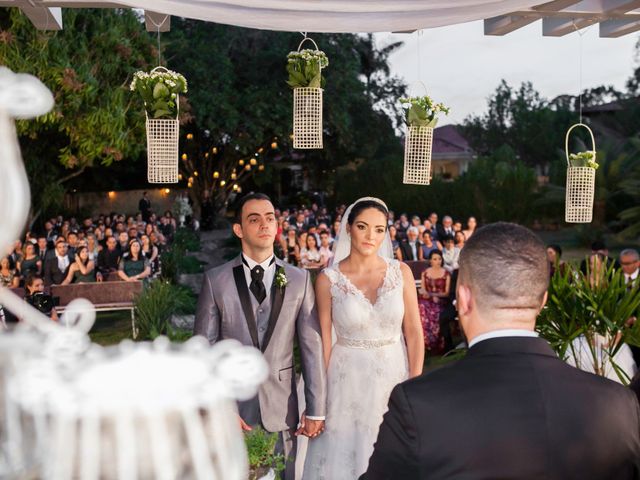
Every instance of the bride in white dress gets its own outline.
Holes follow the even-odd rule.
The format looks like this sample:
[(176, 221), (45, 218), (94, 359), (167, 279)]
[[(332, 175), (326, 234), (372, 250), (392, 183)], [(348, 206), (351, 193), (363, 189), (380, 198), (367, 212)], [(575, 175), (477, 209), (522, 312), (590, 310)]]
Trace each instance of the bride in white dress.
[[(382, 200), (366, 197), (355, 202), (345, 213), (334, 251), (335, 255), (333, 264), (318, 276), (316, 283), (316, 300), (322, 333), (328, 385), (327, 412), (324, 434), (309, 441), (303, 479), (308, 480), (353, 480), (365, 472), (393, 387), (404, 380), (421, 374), (424, 360), (424, 343), (418, 308), (416, 288), (411, 270), (404, 264), (394, 260), (388, 230), (388, 210)], [(332, 326), (338, 339), (332, 343)]]

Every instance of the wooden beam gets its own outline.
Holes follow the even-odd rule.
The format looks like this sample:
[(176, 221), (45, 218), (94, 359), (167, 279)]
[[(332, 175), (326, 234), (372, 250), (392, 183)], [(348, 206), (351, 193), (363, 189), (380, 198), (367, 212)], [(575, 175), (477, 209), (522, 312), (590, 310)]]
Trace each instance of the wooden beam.
[(550, 18), (543, 18), (543, 36), (549, 36), (558, 37), (566, 35), (599, 22), (597, 18), (558, 18), (552, 17)]
[(171, 16), (166, 14), (154, 12), (146, 10), (145, 13), (145, 27), (148, 32), (166, 32), (170, 31)]
[(535, 16), (504, 15), (487, 19), (484, 20), (484, 35), (490, 35), (501, 36), (510, 33), (531, 23), (539, 19), (539, 17)]
[(607, 20), (600, 22), (599, 29), (599, 36), (602, 38), (617, 38), (634, 32), (640, 30), (640, 20), (622, 20), (618, 19), (616, 20)]
[(18, 0), (12, 5), (19, 8), (29, 19), (38, 30), (62, 30), (63, 26), (61, 8), (51, 7), (49, 8), (27, 0)]

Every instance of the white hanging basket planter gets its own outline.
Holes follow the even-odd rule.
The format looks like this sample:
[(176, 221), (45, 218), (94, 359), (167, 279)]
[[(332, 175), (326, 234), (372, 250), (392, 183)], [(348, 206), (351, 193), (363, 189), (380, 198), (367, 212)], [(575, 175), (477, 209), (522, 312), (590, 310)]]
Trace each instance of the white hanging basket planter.
[(431, 178), (431, 162), (434, 128), (426, 126), (408, 126), (407, 129), (405, 143), (403, 184), (429, 185)]
[(293, 111), (293, 122), (294, 148), (299, 149), (323, 149), (323, 143), (322, 127), (323, 121), (323, 89), (319, 88), (305, 87), (300, 87), (293, 90), (294, 97), (293, 102), (294, 106)]
[[(323, 89), (319, 87), (313, 87), (298, 87), (293, 89), (293, 147), (297, 149), (323, 149)], [(305, 37), (299, 45), (297, 51), (300, 52), (301, 48), (305, 41), (309, 41), (313, 43), (316, 52), (320, 52), (317, 45), (313, 39)], [(321, 76), (322, 67), (320, 67), (320, 78)]]
[(148, 183), (178, 183), (179, 134), (179, 123), (178, 119), (151, 119), (147, 117), (146, 124), (147, 147), (148, 169)]
[(587, 125), (580, 123), (572, 126), (567, 132), (565, 142), (565, 151), (568, 164), (566, 186), (565, 221), (568, 223), (591, 223), (593, 215), (593, 207), (595, 188), (595, 177), (596, 169), (590, 166), (572, 166), (569, 156), (569, 136), (572, 130), (577, 127), (584, 127), (590, 133), (592, 144), (593, 160), (595, 163), (596, 157), (595, 139), (591, 130)]

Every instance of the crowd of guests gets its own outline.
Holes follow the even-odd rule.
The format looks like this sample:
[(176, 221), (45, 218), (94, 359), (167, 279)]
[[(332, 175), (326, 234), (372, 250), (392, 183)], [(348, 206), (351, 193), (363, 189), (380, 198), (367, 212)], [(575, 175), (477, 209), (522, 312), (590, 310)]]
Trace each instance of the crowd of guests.
[(151, 209), (145, 193), (139, 204), (139, 212), (129, 217), (119, 213), (101, 214), (95, 218), (87, 217), (80, 222), (75, 218), (65, 218), (60, 215), (45, 221), (41, 231), (27, 232), (24, 239), (17, 240), (10, 251), (0, 258), (0, 285), (11, 288), (25, 288), (25, 300), (56, 319), (56, 314), (51, 305), (39, 306), (45, 288), (56, 285), (110, 281), (137, 281), (151, 278), (160, 274), (162, 253), (167, 245), (172, 241), (177, 225), (170, 210), (159, 218)]
[[(420, 273), (418, 293), (420, 315), (423, 328), (426, 348), (433, 353), (442, 353), (454, 348), (453, 339), (456, 327), (455, 292), (460, 252), (478, 227), (476, 219), (472, 216), (463, 221), (455, 220), (447, 214), (441, 218), (435, 211), (422, 218), (417, 215), (410, 216), (403, 213), (396, 218), (394, 212), (389, 211), (389, 232), (395, 259), (407, 262), (417, 261), (426, 262), (426, 267)], [(277, 209), (278, 233), (276, 239), (276, 251), (278, 256), (293, 265), (312, 270), (319, 270), (331, 264), (333, 243), (339, 232), (341, 219), (346, 209), (344, 204), (331, 211), (314, 203), (310, 208)], [(611, 259), (604, 242), (593, 242), (591, 255), (579, 267), (586, 274), (588, 270), (594, 279), (607, 265), (624, 270), (626, 282), (637, 281), (640, 264), (638, 253), (635, 249), (626, 249), (621, 252), (619, 259)], [(558, 244), (547, 245), (547, 255), (552, 277), (557, 269), (564, 274), (570, 268), (562, 259), (562, 249)]]

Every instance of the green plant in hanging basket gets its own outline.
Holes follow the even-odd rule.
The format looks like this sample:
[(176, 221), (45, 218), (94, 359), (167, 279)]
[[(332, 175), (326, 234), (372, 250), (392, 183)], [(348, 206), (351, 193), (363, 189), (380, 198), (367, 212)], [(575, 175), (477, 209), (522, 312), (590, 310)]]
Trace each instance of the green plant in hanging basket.
[(251, 431), (245, 433), (245, 444), (247, 448), (250, 472), (249, 477), (250, 480), (256, 480), (267, 474), (271, 468), (277, 474), (283, 471), (285, 467), (285, 459), (284, 455), (274, 453), (276, 444), (278, 437), (278, 433), (271, 433), (267, 432), (261, 428), (256, 427)]
[(434, 103), (430, 96), (407, 97), (398, 99), (406, 110), (406, 123), (410, 126), (422, 126), (434, 128), (437, 125), (439, 113), (449, 114), (450, 108), (441, 103)]
[(589, 150), (581, 152), (569, 154), (569, 161), (571, 167), (587, 167), (596, 169), (600, 166), (595, 160), (596, 155), (594, 151)]
[(141, 71), (136, 72), (130, 85), (130, 90), (138, 92), (142, 97), (149, 118), (158, 119), (176, 119), (178, 111), (178, 95), (187, 92), (187, 82), (185, 78), (182, 74), (169, 70), (163, 69), (161, 70), (154, 70), (149, 73)]
[(293, 51), (288, 54), (287, 70), (289, 77), (287, 84), (292, 88), (310, 87), (311, 88), (324, 88), (325, 84), (325, 78), (321, 75), (321, 70), (327, 67), (329, 63), (328, 58), (325, 53), (319, 50), (304, 49), (300, 51)]

